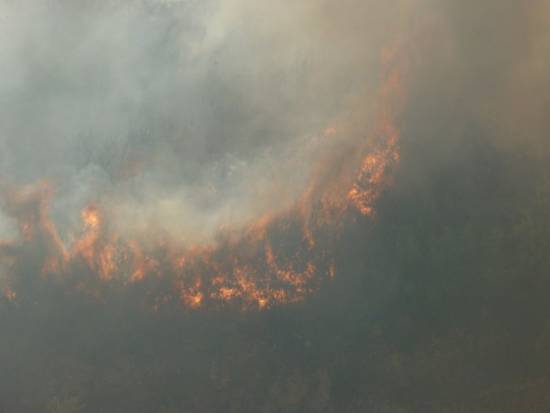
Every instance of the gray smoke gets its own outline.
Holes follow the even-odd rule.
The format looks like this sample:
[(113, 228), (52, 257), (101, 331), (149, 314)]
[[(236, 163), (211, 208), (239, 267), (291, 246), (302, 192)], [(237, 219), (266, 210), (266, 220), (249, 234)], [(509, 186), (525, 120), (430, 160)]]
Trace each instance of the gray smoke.
[[(437, 122), (438, 105), (430, 104), (430, 96), (450, 96), (446, 104), (457, 108), (441, 134), (460, 125), (465, 118), (477, 120), (504, 148), (525, 147), (547, 150), (544, 137), (548, 124), (550, 42), (548, 34), (549, 1), (541, 0), (525, 3), (511, 0), (461, 1), (405, 0), (386, 2), (374, 0), (256, 2), (252, 0), (113, 1), (98, 2), (47, 0), (17, 2), (4, 0), (0, 5), (0, 179), (21, 186), (47, 178), (56, 192), (51, 209), (55, 220), (63, 231), (78, 224), (80, 208), (89, 203), (105, 204), (116, 224), (131, 232), (156, 227), (187, 239), (209, 239), (220, 225), (238, 226), (264, 213), (287, 206), (302, 192), (316, 160), (339, 147), (324, 135), (325, 128), (334, 127), (341, 142), (364, 139), (373, 114), (373, 106), (380, 79), (380, 51), (398, 40), (413, 58), (408, 109), (409, 122)], [(0, 214), (0, 232), (7, 234), (15, 232), (8, 218)]]
[(362, 139), (379, 79), (379, 50), (394, 40), (393, 28), (406, 31), (407, 1), (384, 5), (377, 1), (346, 0), (343, 5), (325, 1), (259, 3), (251, 0), (96, 2), (53, 0), (0, 3), (0, 173), (3, 179), (21, 186), (45, 179), (51, 182), (56, 193), (51, 209), (55, 220), (62, 229), (76, 225), (80, 208), (91, 202), (107, 204), (113, 219), (127, 230), (143, 230), (152, 225), (186, 238), (209, 237), (221, 225), (239, 225), (263, 213), (289, 205), (302, 190), (320, 153), (335, 149), (323, 133), (325, 129), (361, 119), (357, 126), (346, 125), (346, 139)]

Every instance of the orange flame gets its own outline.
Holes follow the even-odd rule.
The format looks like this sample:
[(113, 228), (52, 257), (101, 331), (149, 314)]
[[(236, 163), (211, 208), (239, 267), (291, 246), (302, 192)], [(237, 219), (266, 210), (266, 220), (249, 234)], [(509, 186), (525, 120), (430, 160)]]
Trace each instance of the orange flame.
[[(79, 286), (99, 282), (107, 283), (115, 278), (125, 283), (139, 284), (150, 278), (167, 280), (173, 287), (172, 295), (186, 307), (194, 310), (207, 304), (235, 304), (245, 309), (254, 308), (261, 310), (277, 305), (300, 301), (317, 290), (323, 281), (333, 279), (336, 273), (335, 261), (330, 257), (330, 245), (317, 239), (320, 232), (336, 227), (346, 214), (355, 209), (365, 216), (373, 215), (375, 203), (386, 187), (399, 160), (399, 131), (396, 125), (396, 117), (404, 95), (401, 77), (402, 69), (395, 50), (383, 52), (383, 61), (387, 74), (380, 90), (377, 123), (375, 128), (376, 142), (362, 158), (358, 169), (352, 177), (346, 175), (349, 169), (329, 163), (322, 165), (297, 203), (286, 210), (264, 215), (243, 230), (225, 229), (217, 243), (210, 245), (185, 245), (165, 239), (158, 248), (147, 247), (138, 240), (126, 240), (111, 230), (100, 205), (89, 205), (81, 211), (82, 229), (79, 237), (68, 247), (63, 243), (53, 222), (47, 213), (51, 192), (49, 184), (43, 183), (17, 191), (9, 191), (7, 198), (8, 209), (18, 221), (22, 240), (18, 243), (0, 243), (0, 257), (6, 255), (25, 260), (25, 245), (46, 246), (41, 268), (43, 274), (63, 274), (70, 278), (82, 273), (90, 276), (80, 281)], [(297, 228), (301, 234), (290, 254), (275, 242), (277, 236), (293, 234)], [(7, 285), (0, 287), (8, 300), (15, 300), (19, 295)], [(334, 127), (327, 127), (323, 133), (326, 138), (335, 139), (338, 133)], [(167, 301), (165, 295), (154, 299), (153, 309)], [(327, 177), (335, 175), (337, 179), (326, 185)], [(359, 151), (366, 146), (362, 141)]]

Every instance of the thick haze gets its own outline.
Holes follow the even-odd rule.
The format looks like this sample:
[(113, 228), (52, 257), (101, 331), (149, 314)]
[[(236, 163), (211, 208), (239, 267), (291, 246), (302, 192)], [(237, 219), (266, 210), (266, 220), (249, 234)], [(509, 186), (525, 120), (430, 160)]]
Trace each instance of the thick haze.
[(504, 148), (519, 144), (525, 146), (546, 140), (550, 119), (548, 115), (548, 105), (550, 97), (550, 30), (550, 0), (536, 0), (527, 2), (486, 0), (480, 2), (467, 0), (462, 2), (456, 1), (433, 2), (437, 13), (439, 27), (434, 28), (433, 37), (426, 43), (429, 47), (419, 53), (424, 64), (416, 72), (414, 89), (423, 94), (423, 102), (430, 96), (447, 97), (447, 102), (457, 108), (454, 114), (456, 119), (476, 118), (479, 126), (488, 130), (496, 143)]
[[(56, 192), (51, 207), (54, 219), (63, 231), (78, 224), (80, 209), (88, 203), (106, 203), (114, 222), (128, 230), (143, 230), (152, 224), (185, 239), (205, 239), (221, 226), (234, 226), (289, 204), (302, 191), (316, 160), (354, 140), (364, 139), (379, 76), (379, 58), (381, 49), (404, 37), (411, 28), (411, 2), (348, 1), (343, 2), (258, 2), (250, 0), (158, 2), (77, 2), (47, 0), (22, 2), (2, 2), (0, 6), (0, 175), (5, 182), (20, 186), (46, 179)], [(5, 235), (13, 233), (8, 217), (0, 219), (0, 232)], [(325, 132), (336, 129), (339, 136)]]
[[(104, 0), (0, 0), (0, 413), (151, 413), (258, 413), (509, 413), (550, 411), (550, 74), (550, 0)], [(267, 237), (229, 245), (215, 236), (219, 226), (237, 228), (267, 213), (280, 210), (299, 199), (312, 174), (322, 189), (340, 182), (336, 165), (355, 171), (359, 151), (389, 130), (399, 137), (394, 159), (373, 195), (375, 213), (363, 215), (350, 207), (330, 225), (313, 227), (316, 249), (304, 237), (308, 218), (275, 220)], [(305, 294), (295, 300), (269, 305), (243, 298), (245, 289), (265, 300), (258, 288), (276, 289), (281, 277)], [(394, 52), (402, 79), (391, 92), (404, 90), (403, 108), (377, 104), (389, 78), (383, 63)], [(54, 190), (49, 210), (64, 242), (62, 249), (52, 223), (42, 216), (40, 184), (45, 179)], [(114, 245), (119, 254), (105, 254), (121, 273), (102, 279), (93, 260)], [(86, 227), (79, 221), (81, 208), (96, 203), (108, 224)], [(151, 228), (184, 240), (147, 249)], [(111, 241), (111, 224), (133, 236), (138, 231), (143, 245)], [(209, 293), (221, 291), (242, 293), (235, 302), (215, 301)], [(187, 291), (205, 294), (202, 308), (187, 304)], [(185, 240), (222, 247), (186, 251)], [(393, 126), (380, 129), (378, 115)], [(25, 223), (35, 233), (25, 240)]]

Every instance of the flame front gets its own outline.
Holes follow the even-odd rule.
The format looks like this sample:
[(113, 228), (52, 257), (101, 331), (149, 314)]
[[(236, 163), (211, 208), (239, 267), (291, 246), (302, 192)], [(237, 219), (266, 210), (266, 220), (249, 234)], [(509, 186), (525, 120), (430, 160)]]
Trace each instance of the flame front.
[[(210, 245), (187, 245), (167, 238), (153, 244), (136, 239), (126, 239), (112, 229), (101, 204), (87, 206), (81, 213), (81, 230), (72, 242), (64, 243), (48, 213), (48, 204), (53, 192), (46, 182), (18, 190), (5, 190), (7, 209), (19, 222), (20, 241), (0, 242), (0, 263), (8, 275), (1, 278), (0, 290), (7, 300), (16, 301), (25, 293), (16, 289), (18, 269), (32, 252), (34, 260), (40, 262), (39, 270), (45, 279), (51, 277), (70, 286), (95, 293), (99, 286), (110, 283), (137, 285), (156, 280), (168, 287), (149, 292), (153, 308), (157, 309), (164, 303), (179, 301), (185, 308), (195, 309), (205, 306), (233, 305), (245, 309), (266, 309), (276, 305), (300, 301), (316, 291), (323, 282), (331, 280), (337, 272), (331, 252), (338, 237), (338, 228), (346, 216), (356, 211), (369, 217), (373, 214), (376, 201), (387, 186), (399, 160), (399, 130), (396, 125), (396, 118), (404, 96), (402, 84), (402, 62), (396, 57), (398, 53), (385, 51), (382, 58), (386, 71), (378, 98), (378, 106), (373, 143), (359, 142), (355, 151), (362, 154), (358, 169), (352, 174), (330, 174), (335, 170), (345, 171), (346, 158), (322, 163), (298, 202), (284, 210), (265, 215), (242, 229), (221, 229), (218, 240)], [(327, 127), (323, 135), (330, 140), (339, 134), (338, 128)], [(294, 240), (283, 245), (279, 239)], [(38, 255), (31, 251), (44, 251)]]

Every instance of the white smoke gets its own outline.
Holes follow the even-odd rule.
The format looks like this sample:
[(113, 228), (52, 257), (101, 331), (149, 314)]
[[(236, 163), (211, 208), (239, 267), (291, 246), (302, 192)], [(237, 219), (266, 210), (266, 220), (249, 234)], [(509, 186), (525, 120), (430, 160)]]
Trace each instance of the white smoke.
[[(19, 185), (42, 179), (51, 181), (55, 191), (51, 212), (61, 228), (74, 226), (81, 208), (91, 202), (106, 204), (119, 225), (138, 231), (153, 225), (189, 237), (210, 237), (222, 223), (239, 225), (262, 213), (290, 204), (302, 191), (318, 155), (328, 144), (321, 131), (347, 118), (368, 120), (369, 103), (375, 96), (380, 49), (393, 39), (392, 27), (404, 31), (403, 0), (387, 6), (378, 1), (345, 0), (345, 8), (328, 1), (266, 2), (243, 0), (100, 2), (42, 0), (0, 3), (0, 173), (3, 178)], [(363, 139), (364, 130), (348, 125), (345, 139)]]

